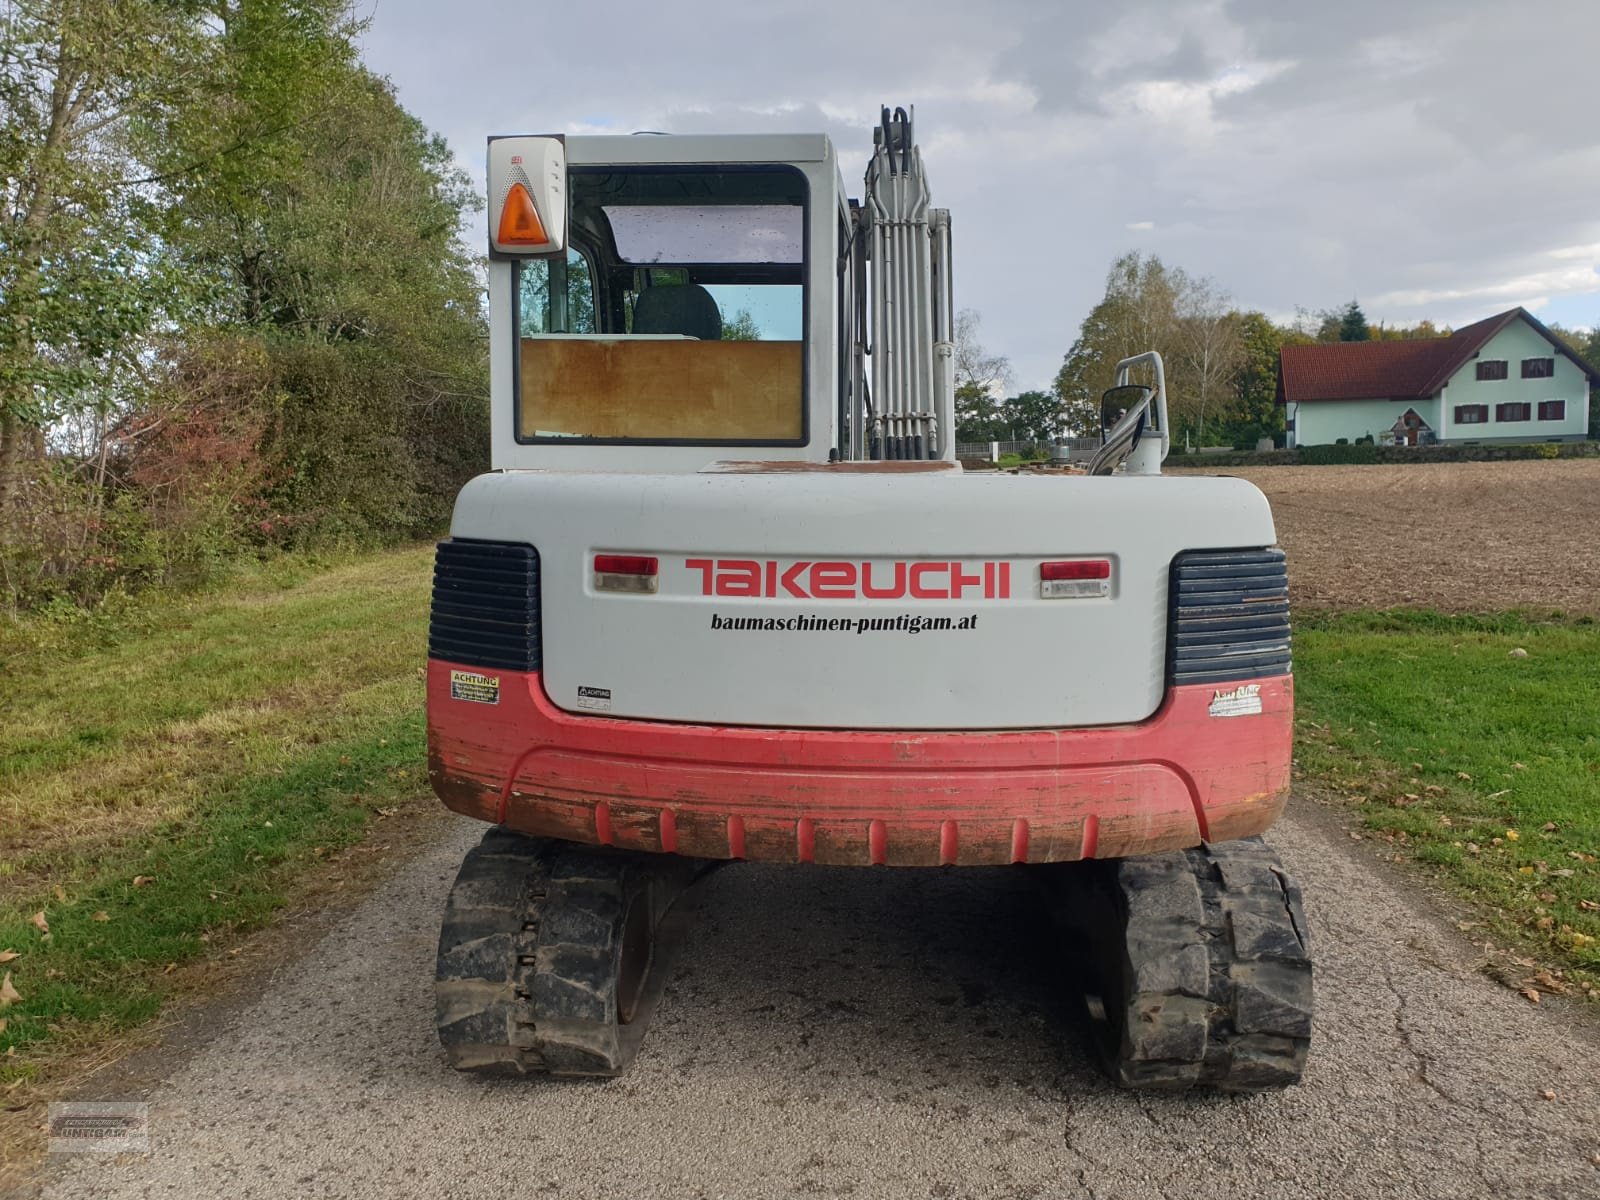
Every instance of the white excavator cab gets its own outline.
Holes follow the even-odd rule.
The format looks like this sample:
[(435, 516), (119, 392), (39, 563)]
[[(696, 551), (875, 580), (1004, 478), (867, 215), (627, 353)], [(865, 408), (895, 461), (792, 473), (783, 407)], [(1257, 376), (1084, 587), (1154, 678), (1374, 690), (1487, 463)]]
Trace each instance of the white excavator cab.
[(955, 460), (948, 215), (932, 209), (905, 113), (880, 129), (865, 205), (849, 201), (832, 146), (824, 136), (505, 137), (490, 141), (492, 378), (495, 468), (622, 466), (656, 470), (699, 470), (710, 447), (723, 457), (777, 461)]

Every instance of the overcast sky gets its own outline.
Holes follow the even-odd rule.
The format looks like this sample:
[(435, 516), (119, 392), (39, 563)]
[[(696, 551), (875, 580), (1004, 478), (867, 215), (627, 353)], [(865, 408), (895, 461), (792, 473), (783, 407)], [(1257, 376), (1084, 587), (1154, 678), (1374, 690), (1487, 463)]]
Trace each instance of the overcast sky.
[(367, 64), (394, 80), (402, 104), (449, 140), (462, 163), (481, 184), (485, 136), (494, 133), (827, 131), (835, 140), (847, 184), (857, 196), (880, 104), (916, 104), (918, 133), (936, 204), (953, 210), (957, 304), (980, 311), (984, 344), (1011, 359), (1016, 389), (1048, 385), (1118, 253), (1137, 248), (1216, 282), (1240, 304), (1282, 318), (1358, 298), (1371, 321), (1466, 323), (1518, 304), (1569, 327), (1600, 324), (1600, 133), (1593, 71), (1600, 46), (1600, 0), (1322, 0), (1059, 0), (934, 0), (831, 3), (826, 0), (538, 2), (528, 0), (376, 0), (364, 45)]

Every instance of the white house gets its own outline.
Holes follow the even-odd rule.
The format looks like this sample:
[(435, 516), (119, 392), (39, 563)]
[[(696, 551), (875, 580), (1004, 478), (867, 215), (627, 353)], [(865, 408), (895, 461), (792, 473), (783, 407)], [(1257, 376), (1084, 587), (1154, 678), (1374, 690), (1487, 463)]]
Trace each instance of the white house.
[(1277, 401), (1287, 409), (1288, 446), (1305, 446), (1372, 438), (1377, 444), (1510, 443), (1584, 440), (1589, 430), (1589, 391), (1600, 375), (1526, 310), (1515, 308), (1439, 338), (1286, 346), (1281, 349)]

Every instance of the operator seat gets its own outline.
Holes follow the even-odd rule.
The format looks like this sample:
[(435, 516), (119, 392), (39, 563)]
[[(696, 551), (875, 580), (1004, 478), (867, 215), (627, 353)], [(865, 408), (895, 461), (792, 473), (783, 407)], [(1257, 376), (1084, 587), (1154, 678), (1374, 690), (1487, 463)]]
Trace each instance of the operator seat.
[(660, 285), (647, 288), (637, 298), (634, 305), (632, 332), (640, 334), (679, 334), (703, 340), (721, 340), (722, 322), (719, 308), (710, 293), (700, 285), (691, 283), (679, 285)]

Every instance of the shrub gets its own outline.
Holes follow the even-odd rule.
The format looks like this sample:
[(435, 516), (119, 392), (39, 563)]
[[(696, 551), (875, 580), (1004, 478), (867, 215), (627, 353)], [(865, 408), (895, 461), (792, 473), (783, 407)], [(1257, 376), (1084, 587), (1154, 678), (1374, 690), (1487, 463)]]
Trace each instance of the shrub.
[(1351, 445), (1341, 442), (1333, 445), (1318, 445), (1302, 447), (1299, 451), (1301, 462), (1310, 465), (1374, 464), (1378, 462), (1377, 448), (1373, 445)]

